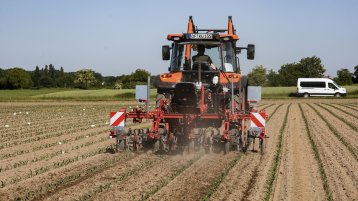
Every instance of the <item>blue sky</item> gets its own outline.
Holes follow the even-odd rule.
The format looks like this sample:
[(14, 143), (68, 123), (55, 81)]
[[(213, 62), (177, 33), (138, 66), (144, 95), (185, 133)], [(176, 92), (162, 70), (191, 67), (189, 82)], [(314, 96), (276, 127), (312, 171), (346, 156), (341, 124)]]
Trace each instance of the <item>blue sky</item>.
[(287, 1), (280, 0), (268, 1), (219, 1), (215, 0), (197, 1), (190, 0), (170, 1), (159, 0), (155, 1), (128, 1), (60, 0), (56, 1), (40, 0), (27, 1), (23, 0), (0, 0), (0, 68), (21, 67), (32, 71), (36, 65), (42, 67), (46, 64), (52, 63), (58, 68), (62, 66), (67, 71), (74, 71), (85, 68), (91, 68), (105, 75), (117, 75), (129, 73), (138, 68), (145, 69), (155, 74), (167, 71), (169, 62), (161, 60), (161, 46), (170, 43), (166, 39), (167, 33), (181, 33), (186, 31), (188, 16), (192, 15), (197, 26), (205, 28), (227, 28), (227, 16), (231, 15), (242, 46), (252, 43), (256, 44), (256, 57), (254, 61), (246, 61), (246, 52), (241, 57), (241, 66), (244, 72), (249, 72), (253, 66), (260, 65), (277, 70), (285, 63), (298, 62), (302, 57), (319, 56), (327, 70), (326, 74), (336, 77), (336, 71), (341, 68), (349, 68), (353, 73), (353, 67), (358, 65), (358, 1), (350, 0), (338, 1), (332, 0), (318, 1)]

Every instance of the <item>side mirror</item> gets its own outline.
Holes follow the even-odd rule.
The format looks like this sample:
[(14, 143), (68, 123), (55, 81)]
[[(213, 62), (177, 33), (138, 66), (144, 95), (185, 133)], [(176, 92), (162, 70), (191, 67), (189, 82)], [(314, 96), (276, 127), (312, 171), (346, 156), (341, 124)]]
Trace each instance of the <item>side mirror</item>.
[(247, 51), (247, 59), (250, 60), (254, 60), (255, 54), (255, 45), (251, 44), (248, 44)]
[(162, 59), (165, 60), (169, 60), (170, 58), (170, 49), (169, 45), (166, 45), (162, 46)]

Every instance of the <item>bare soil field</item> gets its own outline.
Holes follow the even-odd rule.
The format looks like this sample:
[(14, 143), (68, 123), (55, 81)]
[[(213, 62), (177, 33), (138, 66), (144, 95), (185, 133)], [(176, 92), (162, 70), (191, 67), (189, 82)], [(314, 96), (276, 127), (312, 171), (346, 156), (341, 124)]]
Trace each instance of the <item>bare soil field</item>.
[[(264, 154), (254, 151), (259, 149), (257, 141), (246, 153), (231, 152), (227, 154), (207, 154), (200, 152), (192, 152), (181, 155), (160, 155), (142, 152), (134, 153), (129, 152), (109, 153), (110, 148), (114, 146), (114, 140), (108, 137), (110, 128), (108, 124), (109, 112), (117, 110), (121, 107), (127, 107), (136, 103), (107, 101), (99, 102), (75, 101), (53, 102), (49, 101), (39, 102), (0, 102), (0, 200), (358, 200), (358, 99), (292, 99), (288, 100), (263, 100), (258, 108), (265, 109), (269, 116), (266, 125), (266, 149)], [(130, 127), (146, 127), (149, 123), (136, 124), (128, 123)]]

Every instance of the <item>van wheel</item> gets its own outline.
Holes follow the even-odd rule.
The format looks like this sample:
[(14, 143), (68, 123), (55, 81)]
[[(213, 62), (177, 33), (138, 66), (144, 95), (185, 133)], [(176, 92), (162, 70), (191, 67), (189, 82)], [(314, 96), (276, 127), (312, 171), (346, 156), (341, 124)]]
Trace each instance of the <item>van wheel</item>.
[(335, 96), (336, 97), (341, 97), (341, 94), (340, 93), (336, 93)]
[(308, 93), (304, 93), (303, 97), (306, 98), (310, 97), (309, 96), (309, 94)]

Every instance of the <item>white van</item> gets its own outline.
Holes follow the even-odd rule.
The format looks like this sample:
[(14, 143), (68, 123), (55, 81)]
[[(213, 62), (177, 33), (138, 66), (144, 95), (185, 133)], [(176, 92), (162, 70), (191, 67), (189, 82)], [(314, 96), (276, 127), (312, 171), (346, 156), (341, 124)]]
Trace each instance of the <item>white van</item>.
[(297, 94), (298, 96), (302, 96), (306, 98), (310, 96), (333, 96), (338, 97), (347, 95), (346, 89), (341, 87), (338, 85), (332, 80), (328, 78), (299, 78), (297, 81)]

